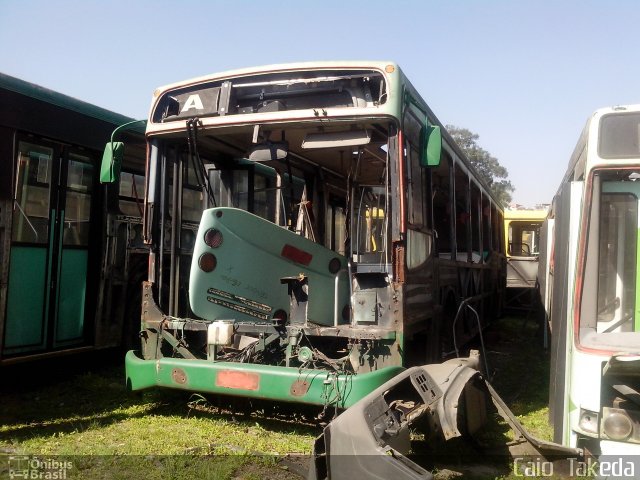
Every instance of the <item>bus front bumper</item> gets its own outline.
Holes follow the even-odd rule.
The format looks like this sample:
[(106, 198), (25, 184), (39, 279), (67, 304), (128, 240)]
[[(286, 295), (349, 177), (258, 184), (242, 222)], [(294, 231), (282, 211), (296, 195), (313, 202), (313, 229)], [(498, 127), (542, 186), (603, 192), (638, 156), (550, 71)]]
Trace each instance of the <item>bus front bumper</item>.
[(354, 375), (350, 374), (339, 374), (325, 370), (302, 370), (297, 368), (230, 362), (217, 362), (178, 358), (165, 358), (147, 360), (140, 358), (135, 351), (129, 351), (126, 355), (125, 362), (127, 387), (131, 390), (138, 390), (154, 387), (164, 387), (199, 392), (238, 396), (260, 399), (301, 403), (315, 405), (335, 405), (340, 408), (347, 408), (390, 379), (406, 369), (402, 367), (387, 367), (373, 372)]

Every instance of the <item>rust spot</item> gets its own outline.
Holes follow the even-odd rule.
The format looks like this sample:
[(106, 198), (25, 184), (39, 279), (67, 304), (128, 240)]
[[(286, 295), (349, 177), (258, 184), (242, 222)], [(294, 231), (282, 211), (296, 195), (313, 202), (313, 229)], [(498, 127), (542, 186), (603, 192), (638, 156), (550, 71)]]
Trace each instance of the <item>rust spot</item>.
[(300, 380), (296, 380), (292, 385), (290, 391), (291, 395), (298, 397), (302, 396), (308, 392), (310, 386), (309, 382)]
[(187, 383), (187, 376), (185, 372), (181, 369), (177, 368), (174, 368), (171, 375), (174, 382), (183, 385)]
[(249, 390), (259, 390), (260, 377), (259, 374), (255, 373), (230, 370), (221, 370), (216, 377), (216, 386), (225, 388)]
[(402, 242), (394, 242), (393, 256), (394, 270), (394, 276), (397, 280), (398, 283), (405, 283), (405, 272), (404, 268), (405, 262), (405, 252), (404, 247)]

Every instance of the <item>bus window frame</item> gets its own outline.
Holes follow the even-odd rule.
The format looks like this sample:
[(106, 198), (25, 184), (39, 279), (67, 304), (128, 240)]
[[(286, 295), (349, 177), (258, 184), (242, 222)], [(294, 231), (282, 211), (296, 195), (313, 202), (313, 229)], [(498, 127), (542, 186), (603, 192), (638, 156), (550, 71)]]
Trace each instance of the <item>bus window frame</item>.
[[(146, 187), (146, 181), (145, 174), (137, 171), (132, 171), (125, 168), (121, 171), (118, 183), (118, 213), (127, 216), (142, 218), (144, 211), (144, 202), (145, 194), (144, 190)], [(142, 179), (140, 183), (142, 184), (142, 196), (140, 191), (137, 191), (138, 196), (123, 195), (121, 192), (122, 184), (122, 180), (125, 175), (132, 175), (134, 184), (136, 176)], [(122, 201), (127, 202), (137, 206), (140, 215), (130, 215), (122, 210), (121, 205)]]
[[(637, 344), (640, 337), (640, 332), (623, 332), (597, 333), (597, 326), (584, 326), (582, 320), (583, 316), (591, 316), (597, 309), (597, 279), (599, 256), (599, 248), (589, 249), (590, 244), (589, 238), (599, 234), (597, 222), (599, 218), (601, 189), (599, 176), (615, 172), (633, 172), (638, 170), (637, 166), (629, 167), (601, 167), (592, 169), (589, 173), (584, 191), (584, 203), (590, 208), (582, 208), (582, 218), (580, 224), (580, 237), (577, 255), (577, 259), (583, 259), (577, 262), (576, 280), (573, 298), (573, 320), (574, 344), (576, 348), (582, 352), (602, 355), (612, 355), (622, 352), (637, 352)], [(595, 195), (595, 188), (600, 188), (597, 199)], [(599, 241), (590, 245), (598, 246)]]
[[(627, 112), (621, 111), (605, 114), (600, 118), (598, 126), (598, 145), (597, 149), (598, 155), (601, 158), (609, 160), (616, 159), (631, 159), (640, 157), (640, 112)], [(639, 151), (634, 153), (618, 155), (604, 152), (603, 143), (604, 134), (609, 131), (605, 126), (605, 123), (615, 116), (621, 118), (626, 117), (638, 117), (638, 132), (637, 130), (638, 137), (637, 139)], [(612, 142), (618, 144), (624, 144), (624, 142)]]

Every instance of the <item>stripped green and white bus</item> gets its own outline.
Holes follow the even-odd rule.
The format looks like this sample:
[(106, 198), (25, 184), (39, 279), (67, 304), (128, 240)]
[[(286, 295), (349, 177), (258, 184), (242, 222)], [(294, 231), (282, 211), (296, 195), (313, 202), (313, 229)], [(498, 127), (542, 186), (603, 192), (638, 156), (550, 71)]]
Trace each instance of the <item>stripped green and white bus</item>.
[(555, 197), (542, 236), (549, 239), (540, 254), (543, 301), (550, 319), (552, 342), (550, 393), (550, 417), (554, 426), (555, 440), (566, 445), (584, 447), (595, 455), (640, 453), (640, 245), (639, 230), (640, 166), (640, 105), (598, 109), (589, 119), (574, 151), (567, 172)]
[[(346, 408), (408, 365), (424, 363), (456, 350), (501, 308), (505, 274), (502, 208), (398, 66), (388, 62), (322, 62), (257, 67), (211, 75), (161, 87), (154, 94), (146, 132), (148, 144), (143, 236), (150, 249), (148, 281), (143, 286), (141, 349), (126, 356), (127, 381), (132, 390), (157, 386)], [(193, 255), (181, 248), (187, 238), (175, 227), (187, 217), (200, 221)], [(188, 286), (180, 278), (189, 275), (188, 298), (179, 293)]]

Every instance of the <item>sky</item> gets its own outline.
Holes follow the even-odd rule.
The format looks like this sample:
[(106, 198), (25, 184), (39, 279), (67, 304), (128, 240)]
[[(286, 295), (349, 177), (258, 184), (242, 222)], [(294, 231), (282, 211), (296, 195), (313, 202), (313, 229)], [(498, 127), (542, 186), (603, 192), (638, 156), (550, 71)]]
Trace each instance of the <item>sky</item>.
[(514, 186), (513, 201), (528, 207), (549, 202), (557, 190), (581, 130), (593, 110), (605, 106), (640, 103), (640, 2), (633, 0), (440, 0), (389, 0), (255, 1), (191, 0), (171, 1), (155, 0), (0, 0), (0, 71), (65, 94), (135, 118), (147, 116), (153, 90), (162, 85), (230, 69), (278, 63), (323, 60), (392, 60), (398, 63), (442, 122), (466, 128), (479, 135), (478, 144), (505, 165)]

